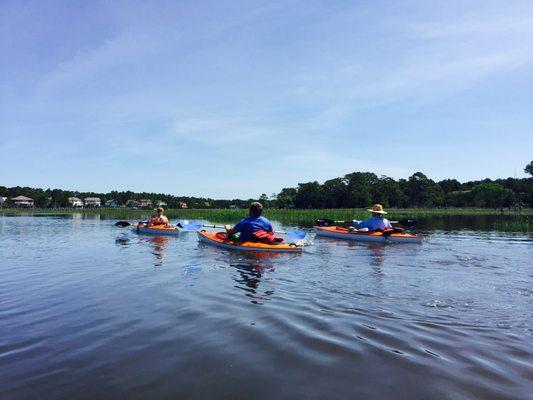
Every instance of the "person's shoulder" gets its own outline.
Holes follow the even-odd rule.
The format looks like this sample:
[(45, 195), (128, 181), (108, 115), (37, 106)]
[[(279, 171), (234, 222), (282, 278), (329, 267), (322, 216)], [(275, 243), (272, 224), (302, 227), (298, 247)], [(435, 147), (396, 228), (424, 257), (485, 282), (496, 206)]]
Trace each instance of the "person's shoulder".
[(254, 217), (248, 216), (243, 218), (238, 222), (241, 223), (247, 224), (252, 222), (256, 219)]

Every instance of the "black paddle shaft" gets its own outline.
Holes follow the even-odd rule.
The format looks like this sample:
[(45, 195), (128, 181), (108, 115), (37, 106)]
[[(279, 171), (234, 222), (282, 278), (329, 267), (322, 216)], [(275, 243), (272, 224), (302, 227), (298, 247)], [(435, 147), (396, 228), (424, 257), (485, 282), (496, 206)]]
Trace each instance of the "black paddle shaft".
[[(330, 219), (322, 218), (323, 219), (319, 219), (315, 220), (315, 224), (318, 226), (335, 226), (339, 224), (349, 223), (352, 221), (335, 221)], [(413, 219), (402, 219), (404, 220), (396, 221), (391, 221), (391, 223), (394, 223), (404, 227), (411, 227), (415, 226), (418, 222), (417, 220)]]

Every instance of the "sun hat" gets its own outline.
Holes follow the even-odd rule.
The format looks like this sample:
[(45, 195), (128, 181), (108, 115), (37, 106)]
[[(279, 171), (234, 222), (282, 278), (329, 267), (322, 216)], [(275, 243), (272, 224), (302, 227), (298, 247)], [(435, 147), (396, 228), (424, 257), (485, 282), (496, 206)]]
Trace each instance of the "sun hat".
[(380, 204), (374, 204), (371, 209), (366, 210), (373, 213), (386, 214), (388, 213), (383, 210), (383, 206)]

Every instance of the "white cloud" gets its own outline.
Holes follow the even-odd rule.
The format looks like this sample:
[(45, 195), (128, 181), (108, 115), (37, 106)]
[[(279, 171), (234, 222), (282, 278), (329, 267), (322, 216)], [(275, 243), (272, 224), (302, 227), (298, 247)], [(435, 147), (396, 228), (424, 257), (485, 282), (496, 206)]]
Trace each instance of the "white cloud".
[(112, 39), (109, 39), (98, 47), (86, 52), (81, 52), (75, 55), (73, 58), (58, 65), (56, 69), (43, 78), (40, 87), (40, 92), (44, 94), (89, 81), (100, 74), (118, 66), (133, 63), (159, 51), (162, 44), (152, 36), (147, 34), (135, 34), (128, 32)]
[(242, 141), (261, 140), (268, 138), (272, 139), (279, 136), (282, 132), (271, 127), (265, 126), (263, 122), (256, 120), (244, 119), (198, 117), (190, 119), (181, 119), (173, 124), (173, 136), (177, 138), (210, 146), (228, 145), (235, 144)]

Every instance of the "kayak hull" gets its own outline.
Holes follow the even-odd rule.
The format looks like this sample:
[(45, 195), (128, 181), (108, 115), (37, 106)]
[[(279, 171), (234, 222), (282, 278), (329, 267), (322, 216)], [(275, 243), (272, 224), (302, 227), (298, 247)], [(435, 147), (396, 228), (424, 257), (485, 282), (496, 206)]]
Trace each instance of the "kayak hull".
[(389, 235), (385, 235), (381, 232), (372, 232), (356, 231), (350, 232), (347, 228), (333, 226), (323, 227), (315, 226), (313, 229), (316, 235), (321, 236), (346, 240), (363, 242), (384, 243), (422, 243), (422, 237), (418, 235), (414, 235), (403, 233), (393, 233)]
[(178, 236), (180, 231), (175, 227), (151, 226), (153, 227), (141, 226), (137, 226), (133, 227), (134, 232), (141, 234), (160, 235), (173, 236)]
[(283, 243), (277, 244), (272, 244), (253, 242), (238, 242), (226, 240), (219, 238), (215, 232), (209, 232), (202, 230), (197, 232), (198, 236), (200, 242), (208, 244), (217, 247), (230, 250), (234, 250), (252, 252), (281, 253), (300, 253), (304, 248), (300, 245)]

